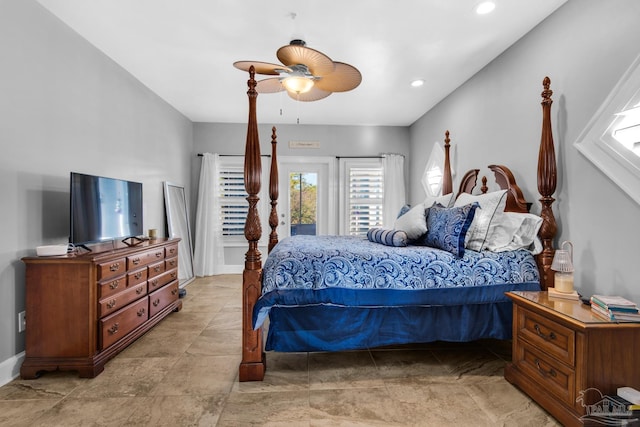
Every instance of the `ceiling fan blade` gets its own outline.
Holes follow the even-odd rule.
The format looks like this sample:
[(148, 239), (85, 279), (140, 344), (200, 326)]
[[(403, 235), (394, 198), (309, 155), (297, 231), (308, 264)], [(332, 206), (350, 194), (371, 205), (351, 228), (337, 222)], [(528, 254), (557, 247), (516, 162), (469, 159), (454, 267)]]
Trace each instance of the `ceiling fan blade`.
[(333, 92), (329, 92), (319, 89), (315, 85), (312, 89), (305, 93), (298, 93), (287, 91), (288, 95), (293, 99), (298, 101), (307, 102), (319, 100), (328, 97)]
[(305, 65), (314, 76), (323, 76), (334, 71), (334, 62), (327, 56), (321, 52), (301, 45), (290, 44), (282, 47), (277, 51), (276, 55), (281, 62), (287, 66), (291, 66), (300, 64)]
[(315, 81), (315, 87), (324, 91), (335, 92), (342, 92), (349, 91), (357, 87), (362, 82), (362, 76), (358, 69), (348, 64), (340, 62), (334, 62), (335, 66), (335, 70), (334, 72), (324, 76)]
[(257, 82), (256, 89), (258, 93), (274, 93), (279, 92), (285, 90), (284, 86), (281, 83), (280, 78), (267, 78)]
[(280, 71), (292, 72), (292, 70), (286, 66), (279, 64), (275, 64), (257, 61), (238, 61), (233, 64), (235, 68), (245, 71), (249, 71), (250, 66), (254, 65), (256, 74), (271, 75), (279, 75)]

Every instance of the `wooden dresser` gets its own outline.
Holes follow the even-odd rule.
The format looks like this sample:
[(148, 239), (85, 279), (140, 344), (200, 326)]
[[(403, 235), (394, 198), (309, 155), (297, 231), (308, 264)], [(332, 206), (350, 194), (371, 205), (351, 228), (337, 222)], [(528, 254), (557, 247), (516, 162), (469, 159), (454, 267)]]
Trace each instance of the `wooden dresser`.
[(26, 337), (25, 359), (20, 370), (22, 379), (36, 378), (42, 371), (63, 370), (76, 370), (81, 377), (94, 377), (103, 371), (105, 363), (172, 312), (182, 308), (178, 295), (178, 239), (156, 239), (131, 247), (121, 244), (114, 248), (112, 243), (94, 246), (90, 253), (57, 257), (23, 257), (26, 268)]
[(525, 392), (564, 425), (568, 426), (588, 424), (589, 411), (598, 409), (598, 403), (606, 396), (615, 395), (618, 387), (630, 386), (640, 390), (640, 366), (635, 355), (640, 354), (640, 323), (617, 323), (603, 319), (591, 313), (590, 307), (580, 302), (548, 297), (547, 292), (510, 292), (506, 294), (513, 300), (513, 346), (512, 363), (505, 368), (505, 378)]

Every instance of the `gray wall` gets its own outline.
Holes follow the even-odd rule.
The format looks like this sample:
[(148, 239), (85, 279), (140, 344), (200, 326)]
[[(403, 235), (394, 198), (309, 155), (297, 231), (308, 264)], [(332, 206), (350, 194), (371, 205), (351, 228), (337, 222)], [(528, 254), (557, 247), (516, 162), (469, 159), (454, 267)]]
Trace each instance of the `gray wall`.
[[(412, 183), (418, 183), (434, 140), (441, 141), (445, 128), (450, 129), (455, 151), (454, 165), (459, 177), (468, 169), (494, 163), (510, 165), (528, 200), (536, 203), (534, 210), (539, 214), (536, 169), (541, 123), (540, 93), (543, 76), (550, 76), (553, 91), (552, 120), (559, 172), (555, 208), (559, 229), (558, 243), (570, 239), (575, 245), (576, 289), (586, 296), (596, 293), (620, 294), (640, 303), (640, 287), (638, 281), (638, 254), (640, 206), (575, 149), (573, 144), (614, 86), (639, 53), (640, 27), (637, 23), (640, 12), (640, 3), (635, 0), (570, 0), (550, 17), (411, 126), (411, 151), (413, 160), (410, 174)], [(410, 198), (415, 202), (423, 198), (424, 194), (419, 186), (412, 185)]]
[(26, 255), (35, 255), (35, 247), (44, 244), (64, 243), (68, 240), (69, 202), (69, 171), (76, 171), (143, 182), (144, 197), (144, 227), (164, 230), (163, 180), (189, 185), (192, 148), (192, 123), (32, 0), (1, 0), (0, 5), (0, 141), (2, 149), (0, 160), (0, 187), (2, 206), (0, 213), (0, 373), (24, 347), (24, 333), (17, 334), (17, 313), (24, 309), (25, 285), (25, 270), (20, 258)]

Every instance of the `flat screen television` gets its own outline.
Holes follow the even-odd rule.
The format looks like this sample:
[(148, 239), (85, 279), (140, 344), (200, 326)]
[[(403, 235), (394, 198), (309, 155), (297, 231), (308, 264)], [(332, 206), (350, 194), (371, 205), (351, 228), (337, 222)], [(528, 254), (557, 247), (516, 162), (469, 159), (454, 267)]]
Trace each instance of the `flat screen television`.
[(142, 183), (71, 172), (70, 179), (70, 242), (77, 246), (119, 239), (125, 240), (143, 234), (143, 216)]

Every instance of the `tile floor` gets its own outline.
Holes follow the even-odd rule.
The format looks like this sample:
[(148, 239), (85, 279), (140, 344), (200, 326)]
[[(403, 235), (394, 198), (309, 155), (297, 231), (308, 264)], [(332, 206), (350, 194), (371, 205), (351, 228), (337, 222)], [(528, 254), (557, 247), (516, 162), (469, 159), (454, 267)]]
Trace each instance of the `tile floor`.
[(0, 426), (372, 426), (558, 426), (557, 422), (522, 393), (505, 381), (503, 375), (504, 362), (510, 359), (510, 343), (498, 341), (456, 344), (440, 343), (394, 349), (332, 353), (267, 353), (268, 369), (264, 382), (242, 383), (237, 382), (238, 365), (241, 359), (241, 275), (226, 275), (198, 279), (188, 285), (182, 311), (172, 314), (107, 364), (103, 373), (93, 379), (81, 379), (71, 372), (48, 373), (35, 380), (16, 380), (0, 388)]

